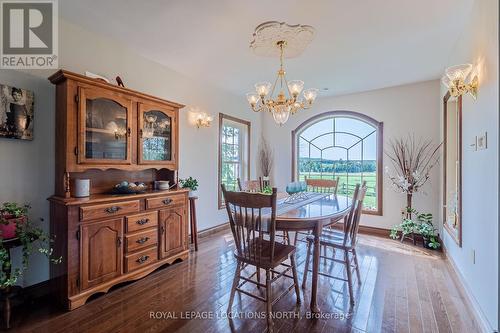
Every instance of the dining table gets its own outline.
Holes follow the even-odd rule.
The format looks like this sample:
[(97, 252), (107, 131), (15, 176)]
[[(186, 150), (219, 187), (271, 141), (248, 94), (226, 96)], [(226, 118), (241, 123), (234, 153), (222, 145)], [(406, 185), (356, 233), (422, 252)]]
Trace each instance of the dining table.
[(312, 277), (311, 281), (312, 285), (311, 287), (310, 308), (311, 312), (316, 313), (320, 312), (317, 302), (317, 296), (320, 260), (320, 237), (324, 227), (330, 225), (337, 223), (344, 219), (348, 214), (351, 207), (351, 199), (345, 196), (326, 193), (306, 192), (295, 200), (287, 195), (280, 195), (277, 201), (276, 216), (276, 230), (288, 232), (305, 231), (309, 231), (314, 237)]

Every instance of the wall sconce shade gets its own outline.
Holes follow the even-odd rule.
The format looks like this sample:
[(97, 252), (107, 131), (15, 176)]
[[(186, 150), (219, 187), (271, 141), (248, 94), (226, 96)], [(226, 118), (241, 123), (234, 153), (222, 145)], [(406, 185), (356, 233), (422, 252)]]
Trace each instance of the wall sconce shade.
[(213, 117), (204, 112), (199, 112), (201, 113), (196, 114), (196, 124), (197, 128), (204, 127), (208, 128), (209, 127), (210, 127), (213, 120)]
[(473, 98), (476, 99), (478, 90), (478, 79), (477, 75), (473, 70), (473, 66), (470, 64), (462, 64), (447, 68), (445, 71), (445, 75), (442, 77), (441, 81), (448, 89), (452, 97), (456, 97), (461, 96), (469, 92)]

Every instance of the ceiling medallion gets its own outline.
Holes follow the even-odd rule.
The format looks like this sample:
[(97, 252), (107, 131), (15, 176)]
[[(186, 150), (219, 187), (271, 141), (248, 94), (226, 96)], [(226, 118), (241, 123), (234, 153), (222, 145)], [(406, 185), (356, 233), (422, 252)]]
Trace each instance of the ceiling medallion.
[[(300, 80), (287, 81), (283, 63), (285, 57), (290, 58), (300, 55), (313, 38), (314, 34), (314, 28), (306, 25), (289, 25), (285, 23), (275, 22), (266, 22), (256, 27), (250, 46), (255, 53), (262, 56), (280, 56), (280, 66), (274, 84), (267, 82), (256, 83), (255, 88), (256, 92), (247, 93), (247, 100), (253, 111), (258, 112), (263, 111), (267, 111), (271, 112), (276, 123), (282, 126), (288, 119), (290, 114), (294, 114), (297, 110), (310, 108), (317, 97), (318, 89), (310, 88), (303, 91), (303, 100), (299, 98), (304, 86), (304, 82)], [(276, 98), (273, 96), (278, 89)]]

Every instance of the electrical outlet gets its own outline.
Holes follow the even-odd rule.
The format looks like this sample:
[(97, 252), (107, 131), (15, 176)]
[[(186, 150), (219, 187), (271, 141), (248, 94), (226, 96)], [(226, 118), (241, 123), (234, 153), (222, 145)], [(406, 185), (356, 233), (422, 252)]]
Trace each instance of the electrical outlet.
[(475, 264), (476, 262), (476, 258), (475, 249), (472, 249), (471, 252), (471, 256), (472, 264)]

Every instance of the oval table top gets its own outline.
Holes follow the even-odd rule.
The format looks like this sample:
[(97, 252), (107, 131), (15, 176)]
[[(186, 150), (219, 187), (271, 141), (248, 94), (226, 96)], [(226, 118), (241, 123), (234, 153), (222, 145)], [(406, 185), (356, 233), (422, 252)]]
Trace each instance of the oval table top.
[[(293, 229), (294, 225), (298, 229), (308, 229), (312, 227), (320, 221), (329, 220), (335, 220), (345, 216), (351, 206), (351, 198), (345, 196), (333, 194), (321, 197), (311, 202), (305, 202), (304, 205), (297, 207), (280, 214), (278, 213), (276, 217), (277, 225), (277, 229)], [(288, 205), (282, 202), (278, 202), (278, 211), (281, 205)], [(310, 223), (312, 225), (306, 225)]]

